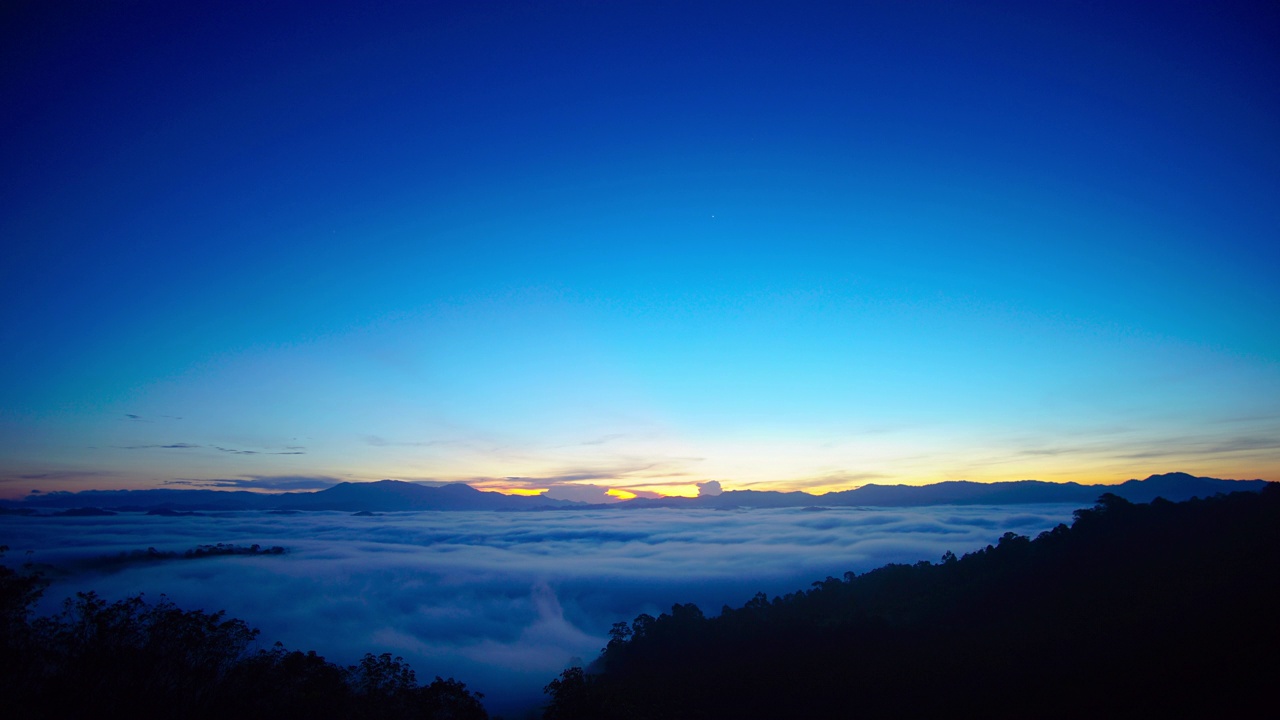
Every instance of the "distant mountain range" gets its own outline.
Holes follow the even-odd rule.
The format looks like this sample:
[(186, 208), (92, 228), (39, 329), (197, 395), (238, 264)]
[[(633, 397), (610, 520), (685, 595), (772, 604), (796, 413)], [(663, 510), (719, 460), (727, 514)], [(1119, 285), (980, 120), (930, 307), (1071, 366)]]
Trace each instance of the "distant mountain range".
[(533, 496), (520, 496), (481, 491), (461, 483), (435, 486), (392, 480), (383, 480), (375, 482), (355, 483), (344, 482), (320, 491), (272, 494), (201, 489), (166, 489), (61, 492), (33, 495), (18, 503), (9, 503), (8, 508), (104, 508), (127, 511), (148, 511), (161, 509), (173, 511), (224, 511), (247, 510), (380, 512), (434, 510), (530, 510), (581, 505), (567, 501)]
[(1151, 476), (1143, 480), (1130, 480), (1118, 485), (1084, 485), (1077, 483), (1055, 483), (1032, 480), (991, 483), (952, 481), (920, 486), (871, 484), (851, 490), (815, 495), (799, 492), (747, 491), (728, 491), (719, 495), (688, 498), (635, 499), (626, 503), (625, 507), (695, 507), (725, 509), (744, 507), (793, 507), (797, 506), (840, 507), (857, 506), (902, 507), (937, 505), (988, 505), (1058, 503), (1093, 504), (1101, 494), (1110, 492), (1132, 502), (1146, 503), (1159, 496), (1174, 502), (1236, 491), (1258, 491), (1267, 484), (1262, 480), (1227, 480), (1195, 476), (1179, 472)]
[(4, 503), (8, 513), (31, 513), (38, 509), (95, 508), (123, 511), (165, 511), (179, 512), (249, 510), (367, 512), (489, 510), (506, 511), (598, 508), (605, 509), (686, 508), (721, 509), (807, 507), (905, 507), (935, 505), (986, 505), (1060, 503), (1092, 505), (1102, 493), (1112, 493), (1132, 502), (1146, 503), (1159, 496), (1173, 502), (1237, 491), (1260, 491), (1267, 483), (1262, 480), (1225, 480), (1171, 472), (1117, 485), (1084, 485), (1076, 483), (1054, 483), (1032, 480), (996, 483), (956, 481), (920, 486), (871, 484), (852, 490), (815, 495), (803, 492), (729, 491), (713, 496), (637, 499), (606, 505), (593, 505), (536, 496), (519, 496), (481, 491), (461, 483), (434, 487), (394, 480), (360, 483), (342, 483), (321, 491), (277, 494), (194, 489), (169, 489), (61, 492), (33, 495), (21, 501)]

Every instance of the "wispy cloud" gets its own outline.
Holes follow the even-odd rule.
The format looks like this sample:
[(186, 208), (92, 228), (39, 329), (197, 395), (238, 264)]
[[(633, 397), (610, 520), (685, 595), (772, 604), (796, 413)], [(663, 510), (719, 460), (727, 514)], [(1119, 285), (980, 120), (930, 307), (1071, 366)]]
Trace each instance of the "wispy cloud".
[(471, 477), (463, 481), (477, 486), (541, 488), (563, 484), (568, 485), (589, 483), (618, 489), (631, 485), (650, 487), (673, 485), (687, 486), (691, 482), (666, 479), (688, 477), (687, 465), (698, 458), (667, 458), (656, 460), (635, 458), (621, 460), (611, 464), (562, 467), (554, 471), (538, 475), (494, 477)]
[(290, 446), (285, 450), (281, 451), (261, 450), (254, 450), (231, 448), (219, 446), (212, 446), (212, 448), (221, 452), (238, 455), (301, 455), (306, 454), (304, 449), (300, 446)]
[[(149, 423), (154, 421), (137, 414), (131, 413), (126, 413), (122, 416), (126, 421)], [(167, 415), (158, 415), (159, 418), (170, 420), (182, 420), (183, 418), (179, 416)]]
[(556, 446), (561, 448), (572, 447), (595, 446), (604, 445), (628, 436), (623, 433), (613, 433), (589, 439), (579, 442)]
[(1087, 451), (1083, 448), (1077, 447), (1042, 447), (1038, 448), (1027, 449), (1018, 451), (1018, 455), (1037, 457), (1050, 457), (1064, 455), (1079, 454)]
[(764, 489), (782, 491), (814, 490), (824, 488), (851, 489), (874, 481), (892, 479), (897, 476), (884, 473), (867, 471), (855, 472), (836, 471), (819, 475), (806, 476), (778, 481), (762, 481), (742, 483), (734, 483), (735, 488), (748, 489), (755, 486), (764, 486)]
[(1122, 459), (1191, 458), (1200, 458), (1239, 454), (1270, 453), (1280, 448), (1280, 437), (1242, 436), (1230, 438), (1196, 438), (1184, 437), (1145, 443), (1145, 449), (1134, 452), (1117, 453), (1115, 457)]
[(134, 450), (161, 449), (179, 449), (184, 450), (206, 448), (224, 453), (239, 455), (299, 455), (306, 454), (305, 446), (287, 446), (282, 450), (254, 450), (211, 445), (207, 446), (194, 443), (178, 442), (166, 444), (152, 444), (117, 446), (111, 446), (117, 449)]
[(449, 444), (449, 441), (438, 440), (424, 441), (401, 441), (389, 440), (380, 436), (374, 435), (367, 435), (362, 438), (366, 444), (376, 447), (425, 447), (439, 445)]
[(0, 482), (11, 483), (37, 481), (70, 481), (96, 479), (111, 477), (118, 477), (120, 473), (113, 471), (98, 470), (94, 471), (60, 470), (12, 475), (0, 475)]
[(604, 471), (581, 471), (562, 474), (538, 476), (510, 476), (501, 479), (513, 483), (525, 485), (540, 485), (564, 483), (571, 483), (602, 480), (615, 479), (626, 476)]
[(326, 476), (287, 476), (246, 476), (238, 478), (200, 479), (177, 479), (168, 481), (163, 484), (203, 488), (224, 488), (254, 490), (288, 491), (321, 490), (334, 486), (343, 480)]

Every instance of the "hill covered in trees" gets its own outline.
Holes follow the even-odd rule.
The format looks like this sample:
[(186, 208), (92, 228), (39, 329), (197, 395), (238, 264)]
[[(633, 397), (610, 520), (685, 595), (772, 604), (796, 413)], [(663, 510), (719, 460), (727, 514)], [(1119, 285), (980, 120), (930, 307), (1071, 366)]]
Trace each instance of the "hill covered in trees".
[(45, 586), (40, 576), (0, 566), (0, 694), (9, 717), (60, 718), (110, 716), (140, 718), (407, 718), (441, 720), (483, 720), (488, 717), (478, 694), (470, 693), (462, 682), (439, 678), (420, 686), (413, 671), (399, 657), (367, 654), (357, 666), (341, 667), (312, 652), (289, 651), (278, 644), (269, 649), (252, 649), (257, 632), (239, 619), (228, 619), (222, 612), (184, 611), (164, 599), (152, 604), (139, 596), (109, 603), (92, 593), (78, 593), (57, 616), (33, 618), (29, 612)]
[(891, 566), (813, 583), (812, 589), (770, 599), (762, 594), (711, 619), (694, 605), (674, 605), (671, 612), (615, 624), (608, 647), (589, 669), (570, 668), (548, 686), (547, 720), (662, 718), (899, 717), (951, 716), (1042, 717), (1143, 715), (1241, 716), (1274, 700), (1270, 686), (1280, 665), (1280, 486), (1272, 484), (1261, 490), (1177, 503), (1158, 499), (1142, 506), (1108, 493), (1093, 508), (1076, 511), (1072, 527), (1062, 525), (1033, 539), (1008, 533), (996, 544), (958, 558), (948, 552), (939, 563)]

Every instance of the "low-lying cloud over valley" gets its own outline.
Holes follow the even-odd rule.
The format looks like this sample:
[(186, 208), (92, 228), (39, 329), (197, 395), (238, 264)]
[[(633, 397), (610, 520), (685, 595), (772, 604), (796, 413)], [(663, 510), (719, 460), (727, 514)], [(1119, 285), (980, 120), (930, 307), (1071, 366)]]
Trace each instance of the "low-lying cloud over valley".
[[(655, 509), (624, 513), (599, 510), (548, 512), (425, 512), (356, 516), (334, 511), (283, 515), (266, 512), (238, 512), (189, 517), (160, 517), (129, 513), (108, 517), (0, 517), (1, 541), (9, 546), (8, 563), (30, 562), (45, 569), (52, 582), (40, 610), (50, 614), (73, 592), (92, 590), (112, 600), (142, 592), (154, 600), (162, 592), (184, 608), (223, 609), (262, 630), (261, 641), (317, 651), (334, 661), (350, 664), (365, 652), (402, 654), (422, 677), (453, 676), (485, 694), (491, 711), (511, 713), (540, 700), (542, 686), (572, 661), (590, 661), (604, 644), (610, 624), (646, 612), (656, 615), (677, 602), (695, 602), (709, 615), (725, 604), (738, 606), (759, 590), (775, 596), (807, 587), (810, 582), (888, 563), (938, 559), (947, 550), (962, 554), (993, 542), (1007, 530), (1031, 536), (1071, 519), (1072, 505), (879, 509), (841, 508), (732, 511)], [(216, 542), (286, 547), (286, 554), (213, 556), (182, 562), (92, 563), (93, 558), (154, 548), (160, 552), (179, 552)]]

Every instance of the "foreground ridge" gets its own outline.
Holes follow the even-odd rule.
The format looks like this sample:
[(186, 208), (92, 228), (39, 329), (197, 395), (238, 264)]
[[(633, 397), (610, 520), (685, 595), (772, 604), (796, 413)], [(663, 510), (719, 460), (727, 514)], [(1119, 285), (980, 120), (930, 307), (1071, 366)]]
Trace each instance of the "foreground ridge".
[(1092, 509), (1077, 510), (1072, 527), (1061, 525), (1033, 540), (1007, 532), (998, 543), (959, 558), (948, 552), (939, 564), (889, 565), (866, 573), (816, 581), (811, 589), (771, 599), (761, 594), (710, 619), (693, 605), (674, 605), (671, 612), (615, 624), (608, 646), (588, 669), (570, 668), (546, 688), (551, 700), (544, 718), (722, 718), (935, 716), (1056, 717), (1160, 711), (1176, 714), (1237, 716), (1270, 700), (1270, 684), (1279, 668), (1280, 622), (1275, 611), (1280, 595), (1280, 485), (1270, 484), (1260, 493), (1240, 493), (1174, 504), (1159, 498), (1143, 506), (1106, 493)]
[(366, 654), (359, 664), (343, 668), (312, 652), (288, 651), (278, 643), (269, 649), (253, 649), (258, 631), (222, 612), (184, 611), (163, 597), (153, 604), (139, 595), (109, 604), (91, 591), (67, 600), (62, 614), (32, 619), (29, 613), (46, 585), (39, 575), (0, 566), (0, 694), (11, 717), (40, 718), (94, 717), (104, 714), (135, 718), (343, 718), (483, 720), (489, 717), (479, 695), (451, 677), (420, 685), (413, 670), (399, 656)]

